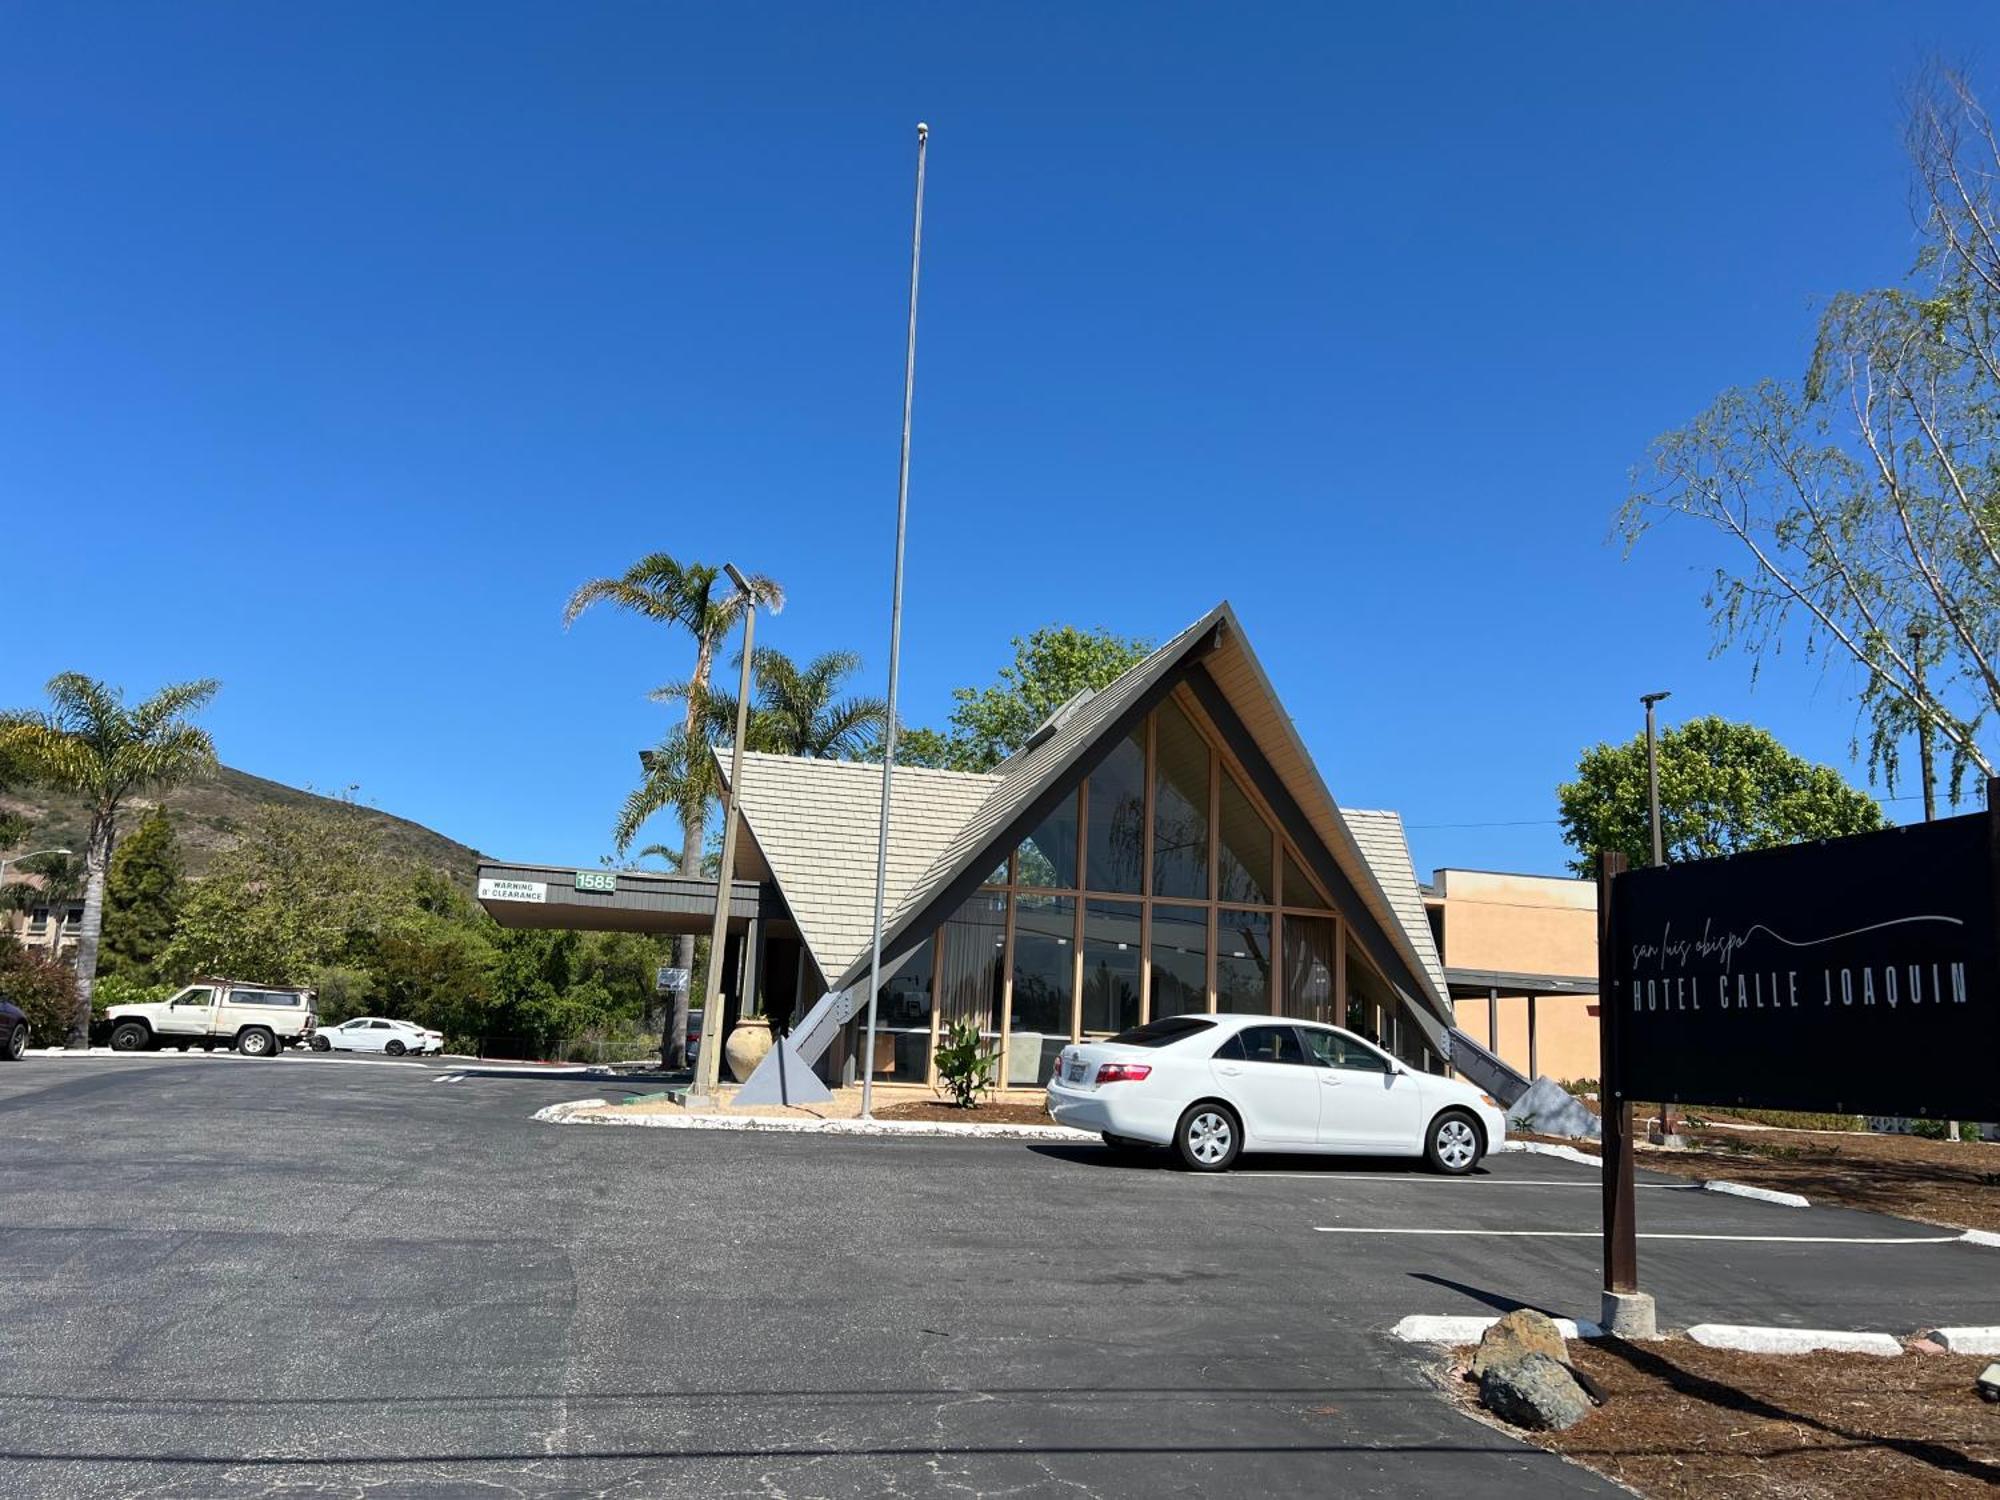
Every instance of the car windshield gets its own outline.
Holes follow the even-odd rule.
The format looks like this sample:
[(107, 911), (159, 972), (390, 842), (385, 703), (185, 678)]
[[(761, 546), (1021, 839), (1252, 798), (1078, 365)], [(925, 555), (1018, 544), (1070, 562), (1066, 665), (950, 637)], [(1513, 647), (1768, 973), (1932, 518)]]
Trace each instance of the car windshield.
[(1194, 1017), (1183, 1016), (1157, 1019), (1119, 1033), (1109, 1039), (1115, 1044), (1154, 1048), (1166, 1046), (1201, 1032), (1213, 1029), (1214, 1021)]

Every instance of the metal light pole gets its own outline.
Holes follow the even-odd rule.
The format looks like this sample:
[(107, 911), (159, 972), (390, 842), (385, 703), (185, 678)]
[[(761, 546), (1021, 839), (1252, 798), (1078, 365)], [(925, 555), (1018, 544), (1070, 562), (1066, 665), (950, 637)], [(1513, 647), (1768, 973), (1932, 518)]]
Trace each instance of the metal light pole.
[(756, 603), (755, 591), (733, 563), (724, 563), (725, 571), (745, 601), (742, 658), (728, 789), (724, 801), (724, 832), (706, 978), (702, 1035), (694, 1080), (688, 1102), (690, 1107), (712, 1106), (719, 1079), (719, 1062), (723, 1046), (721, 989), (727, 920), (733, 886), (733, 864), (737, 834), (743, 751), (750, 694)]
[(1658, 785), (1655, 721), (1655, 704), (1672, 696), (1668, 691), (1642, 695), (1646, 721), (1646, 740), (1652, 859), (1654, 867), (1664, 864), (1661, 812)]
[(901, 448), (900, 453), (886, 716), (867, 1018), (863, 1065), (862, 1118), (872, 1118), (872, 1089), (877, 1028), (882, 936), (886, 898), (886, 871), (891, 809), (891, 788), (896, 738), (905, 544), (926, 155), (929, 126), (921, 121), (917, 127), (917, 156)]
[[(1656, 868), (1664, 864), (1662, 825), (1658, 784), (1655, 721), (1655, 705), (1672, 695), (1667, 691), (1642, 695), (1646, 721), (1646, 740), (1652, 864)], [(1670, 1104), (1664, 1101), (1661, 1105), (1661, 1132), (1663, 1139), (1673, 1135), (1673, 1118)]]
[(67, 848), (51, 848), (31, 852), (17, 856), (0, 856), (0, 885), (5, 884), (5, 871), (8, 864), (12, 863), (17, 865), (27, 860), (53, 854), (66, 856), (70, 856), (75, 852)]

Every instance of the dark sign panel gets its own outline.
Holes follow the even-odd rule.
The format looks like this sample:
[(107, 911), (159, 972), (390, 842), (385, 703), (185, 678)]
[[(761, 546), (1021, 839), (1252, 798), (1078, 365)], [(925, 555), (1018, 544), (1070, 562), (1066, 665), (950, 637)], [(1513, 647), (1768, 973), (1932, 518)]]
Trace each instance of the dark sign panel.
[(2000, 966), (1996, 966), (1993, 815), (1979, 814), (1784, 849), (1628, 872), (1614, 878), (1607, 968), (1615, 984), (1617, 1074), (1625, 1098), (1973, 1120), (2000, 1119)]

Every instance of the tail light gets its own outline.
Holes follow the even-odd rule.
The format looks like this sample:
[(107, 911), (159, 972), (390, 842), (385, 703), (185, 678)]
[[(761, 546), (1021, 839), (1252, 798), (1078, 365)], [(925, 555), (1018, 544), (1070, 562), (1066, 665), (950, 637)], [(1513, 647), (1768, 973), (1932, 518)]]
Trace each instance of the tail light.
[(1096, 1082), (1100, 1085), (1124, 1081), (1141, 1081), (1148, 1077), (1151, 1070), (1150, 1065), (1112, 1062), (1100, 1065), (1096, 1075)]

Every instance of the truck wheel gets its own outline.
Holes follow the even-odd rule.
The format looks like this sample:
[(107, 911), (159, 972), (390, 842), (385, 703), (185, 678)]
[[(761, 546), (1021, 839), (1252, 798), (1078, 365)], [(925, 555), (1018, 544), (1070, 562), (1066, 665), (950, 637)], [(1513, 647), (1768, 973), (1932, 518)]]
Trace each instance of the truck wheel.
[(144, 1024), (137, 1022), (125, 1022), (115, 1026), (110, 1038), (110, 1045), (114, 1051), (128, 1052), (146, 1050), (151, 1043), (151, 1033)]
[(252, 1028), (243, 1032), (238, 1038), (237, 1047), (242, 1054), (255, 1057), (265, 1057), (275, 1055), (276, 1048), (274, 1034), (262, 1028)]

